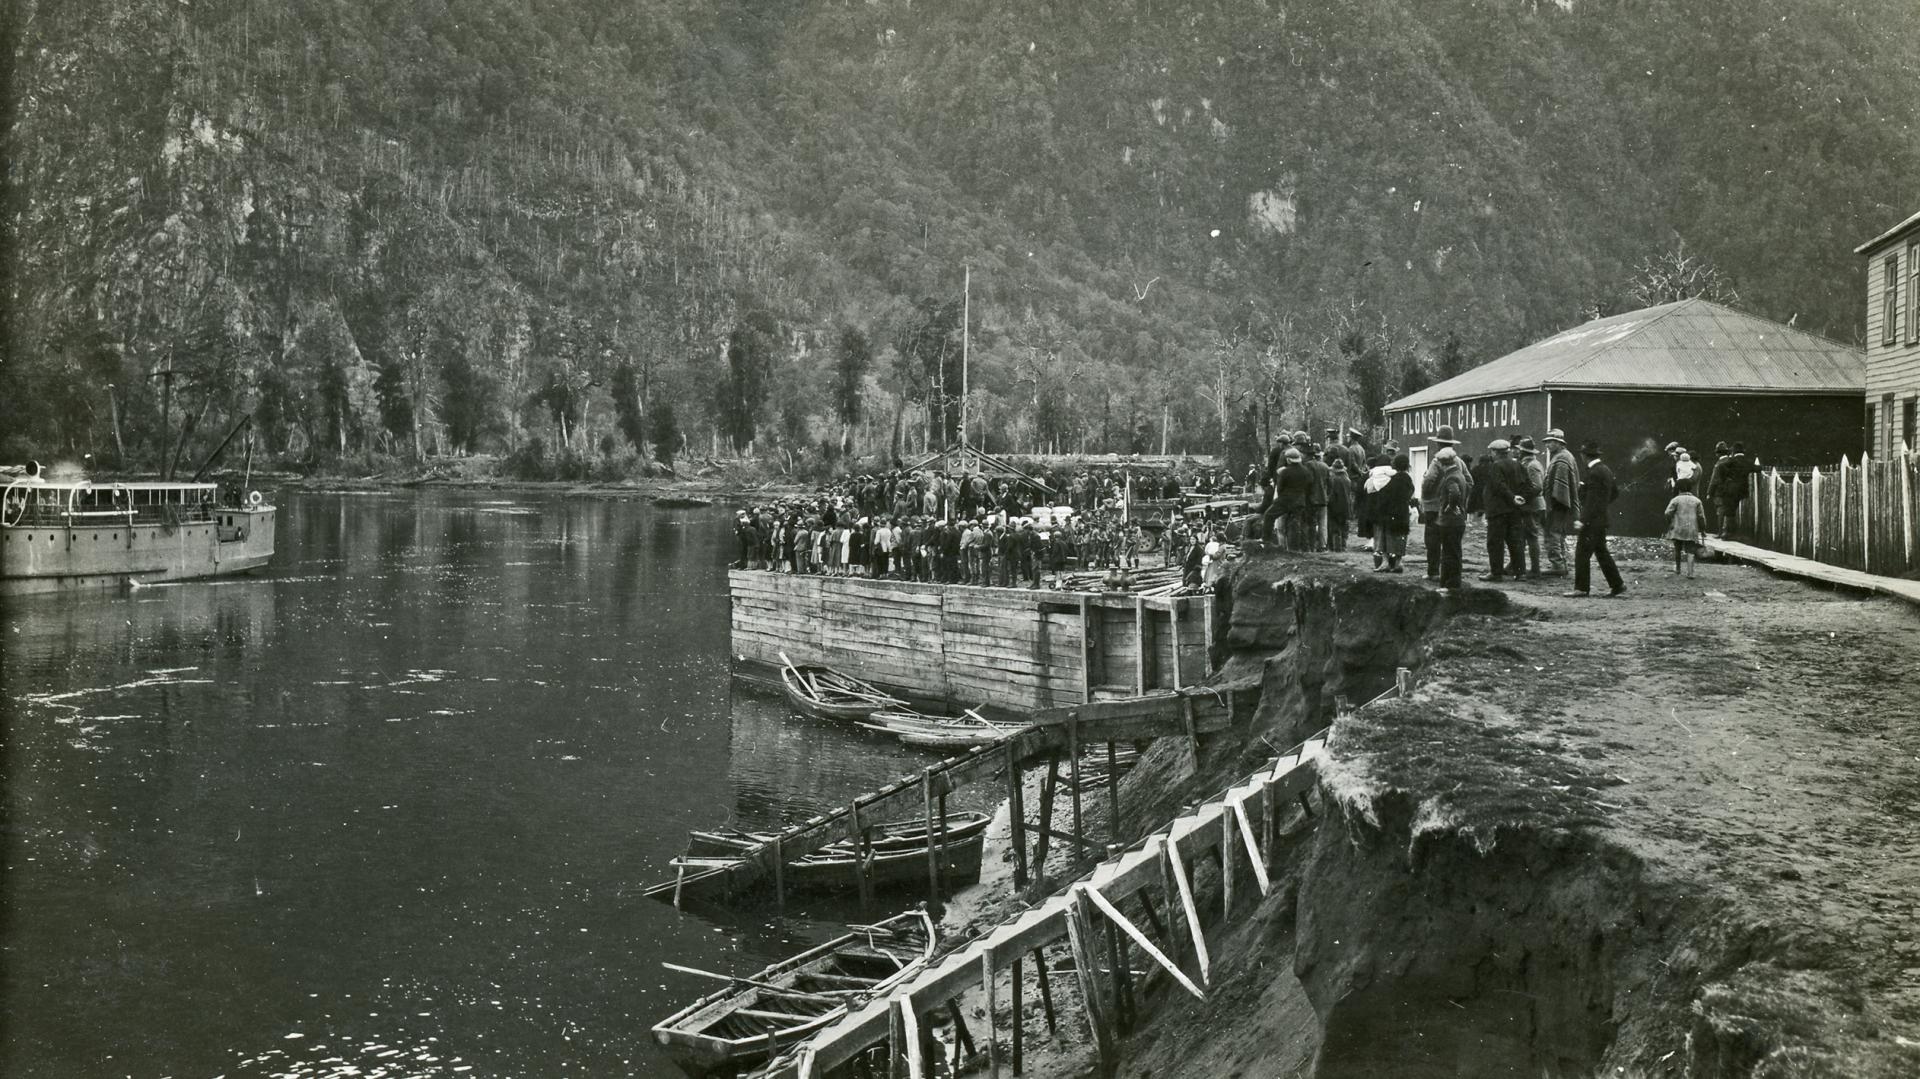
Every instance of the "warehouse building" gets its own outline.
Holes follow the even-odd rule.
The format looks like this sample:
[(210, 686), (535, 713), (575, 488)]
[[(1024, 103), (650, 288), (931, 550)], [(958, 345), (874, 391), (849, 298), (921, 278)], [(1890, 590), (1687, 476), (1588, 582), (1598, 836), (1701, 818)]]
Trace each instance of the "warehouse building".
[(1562, 428), (1573, 448), (1586, 439), (1595, 439), (1622, 482), (1622, 499), (1616, 507), (1616, 531), (1630, 535), (1656, 535), (1663, 529), (1669, 466), (1662, 447), (1676, 440), (1710, 465), (1716, 441), (1744, 442), (1751, 456), (1766, 466), (1832, 465), (1844, 454), (1858, 455), (1864, 435), (1865, 355), (1855, 348), (1698, 298), (1590, 321), (1393, 402), (1385, 408), (1388, 434), (1415, 457), (1416, 474), (1424, 467), (1427, 436), (1444, 423), (1455, 427), (1463, 453), (1476, 458), (1491, 440), (1523, 433), (1538, 439), (1550, 428)]

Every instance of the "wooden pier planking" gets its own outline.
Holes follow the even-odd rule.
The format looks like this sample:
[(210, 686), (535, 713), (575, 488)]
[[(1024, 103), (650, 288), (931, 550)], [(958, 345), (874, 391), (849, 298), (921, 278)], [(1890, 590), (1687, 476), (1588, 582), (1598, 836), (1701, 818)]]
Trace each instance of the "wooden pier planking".
[(1117, 694), (1133, 695), (1195, 684), (1207, 677), (1207, 597), (1145, 596), (1127, 593), (1069, 593), (1023, 589), (738, 571), (729, 571), (734, 653), (745, 660), (777, 669), (783, 651), (797, 663), (833, 666), (911, 698), (1020, 711), (1064, 705)]

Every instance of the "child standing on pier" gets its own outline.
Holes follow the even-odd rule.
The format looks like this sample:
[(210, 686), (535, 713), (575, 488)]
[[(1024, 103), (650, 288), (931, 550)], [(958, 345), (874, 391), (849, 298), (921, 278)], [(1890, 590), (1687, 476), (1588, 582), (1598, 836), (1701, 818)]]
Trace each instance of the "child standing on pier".
[(1676, 576), (1684, 571), (1686, 577), (1693, 578), (1699, 539), (1703, 528), (1704, 503), (1692, 493), (1693, 479), (1689, 477), (1675, 480), (1676, 493), (1667, 506), (1665, 512), (1669, 522), (1665, 537), (1673, 542)]

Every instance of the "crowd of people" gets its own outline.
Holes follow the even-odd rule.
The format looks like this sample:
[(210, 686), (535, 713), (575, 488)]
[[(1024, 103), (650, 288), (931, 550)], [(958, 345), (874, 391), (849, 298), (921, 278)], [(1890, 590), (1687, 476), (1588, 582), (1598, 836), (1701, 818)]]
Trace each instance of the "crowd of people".
[[(1582, 443), (1577, 457), (1559, 428), (1536, 439), (1515, 431), (1469, 461), (1451, 426), (1441, 425), (1428, 437), (1425, 469), (1416, 477), (1410, 456), (1390, 439), (1375, 450), (1360, 429), (1327, 429), (1321, 441), (1300, 430), (1281, 438), (1239, 484), (1223, 469), (1203, 468), (1182, 479), (1168, 469), (1090, 468), (1044, 482), (964, 471), (902, 470), (853, 476), (815, 492), (750, 506), (736, 515), (740, 567), (784, 572), (1033, 588), (1053, 586), (1065, 572), (1158, 565), (1182, 567), (1187, 584), (1198, 586), (1221, 554), (1230, 529), (1225, 518), (1171, 511), (1164, 522), (1129, 519), (1129, 503), (1196, 495), (1245, 497), (1253, 514), (1248, 534), (1286, 552), (1345, 551), (1351, 535), (1365, 544), (1377, 572), (1400, 574), (1415, 522), (1423, 529), (1427, 576), (1447, 591), (1463, 587), (1464, 540), (1469, 517), (1484, 518), (1488, 550), (1483, 582), (1573, 577), (1569, 597), (1590, 595), (1595, 564), (1611, 597), (1626, 590), (1607, 543), (1620, 484), (1595, 443)], [(1669, 529), (1677, 571), (1691, 574), (1699, 544), (1717, 514), (1722, 533), (1732, 529), (1754, 468), (1741, 445), (1720, 443), (1708, 464), (1677, 443), (1666, 445)]]
[[(1065, 480), (1058, 495), (1051, 488), (976, 472), (900, 471), (855, 476), (808, 495), (787, 497), (748, 507), (736, 513), (737, 567), (789, 573), (884, 578), (929, 582), (1039, 588), (1070, 571), (1141, 567), (1142, 562), (1184, 566), (1196, 553), (1203, 564), (1209, 542), (1218, 555), (1218, 522), (1189, 522), (1181, 513), (1169, 524), (1148, 527), (1128, 518), (1126, 478), (1119, 470), (1094, 469)], [(1133, 499), (1175, 497), (1181, 487), (1164, 471), (1149, 484), (1134, 476)], [(1190, 489), (1230, 487), (1223, 471), (1202, 470)]]
[[(1331, 428), (1322, 444), (1300, 430), (1275, 445), (1260, 476), (1260, 537), (1281, 549), (1295, 551), (1345, 550), (1349, 527), (1369, 543), (1376, 572), (1399, 573), (1416, 513), (1423, 529), (1427, 576), (1446, 590), (1462, 588), (1463, 541), (1469, 516), (1485, 518), (1489, 569), (1477, 579), (1493, 583), (1569, 576), (1571, 560), (1572, 596), (1591, 595), (1591, 569), (1596, 563), (1613, 597), (1626, 589), (1606, 543), (1620, 483), (1595, 442), (1582, 443), (1577, 460), (1560, 429), (1549, 430), (1539, 441), (1521, 433), (1491, 441), (1483, 454), (1469, 463), (1451, 426), (1442, 424), (1428, 439), (1428, 458), (1423, 474), (1415, 480), (1410, 457), (1391, 441), (1373, 451), (1360, 431), (1350, 428), (1341, 442)], [(1726, 532), (1736, 522), (1753, 468), (1742, 445), (1721, 442), (1711, 466), (1702, 465), (1679, 443), (1667, 444), (1668, 538), (1674, 545), (1676, 571), (1690, 574), (1710, 514), (1695, 490), (1705, 490)]]

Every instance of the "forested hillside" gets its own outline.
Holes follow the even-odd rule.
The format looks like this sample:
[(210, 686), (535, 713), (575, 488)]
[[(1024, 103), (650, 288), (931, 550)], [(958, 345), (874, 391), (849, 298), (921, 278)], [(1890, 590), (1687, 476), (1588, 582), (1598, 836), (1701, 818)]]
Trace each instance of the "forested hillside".
[(172, 370), (172, 429), (202, 453), (240, 414), (252, 414), (269, 453), (321, 469), (450, 453), (511, 453), (522, 470), (631, 469), (636, 454), (776, 453), (785, 461), (946, 442), (957, 419), (963, 267), (971, 270), (969, 434), (992, 450), (1212, 450), (1253, 430), (1358, 419), (1393, 395), (1630, 300), (1637, 266), (1680, 247), (1717, 268), (1744, 307), (1846, 340), (1860, 337), (1865, 293), (1852, 246), (1913, 211), (1920, 165), (1920, 7), (1909, 0), (1563, 0), (1557, 3), (1393, 0), (1116, 0), (1100, 4), (999, 0), (12, 0), (0, 29), (5, 237), (0, 256), (0, 452), (152, 466), (165, 454), (161, 392)]

